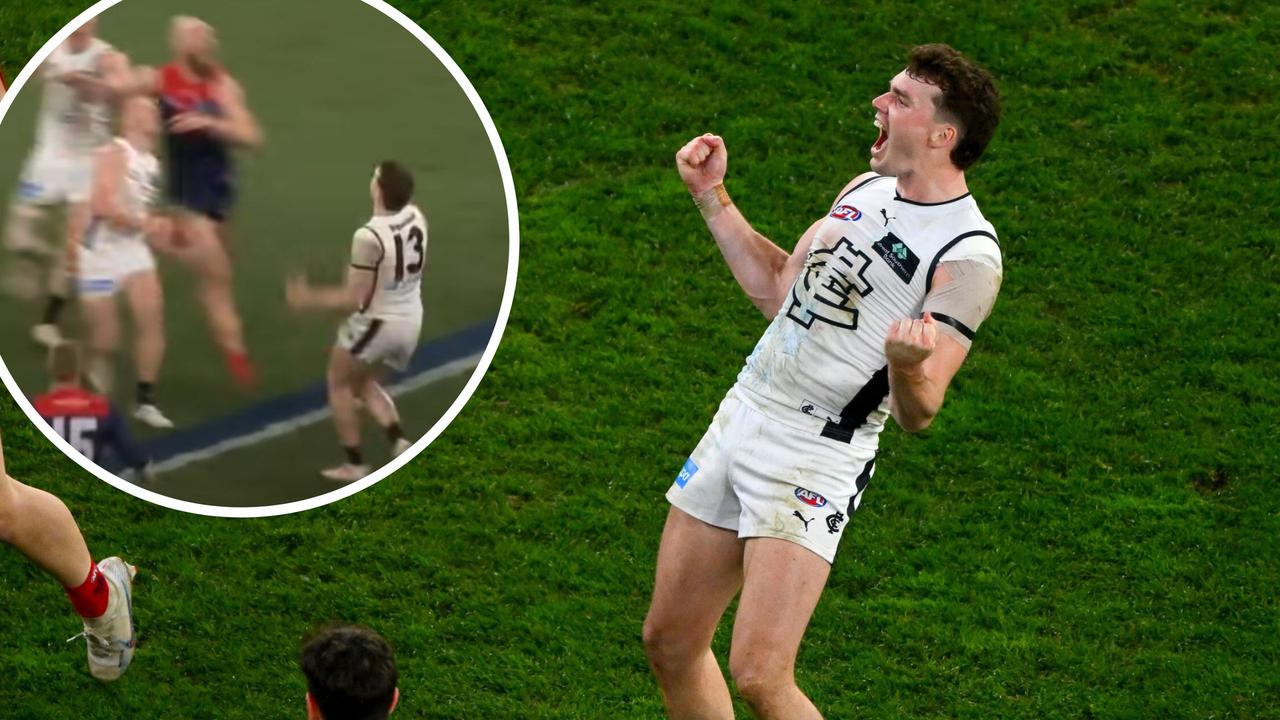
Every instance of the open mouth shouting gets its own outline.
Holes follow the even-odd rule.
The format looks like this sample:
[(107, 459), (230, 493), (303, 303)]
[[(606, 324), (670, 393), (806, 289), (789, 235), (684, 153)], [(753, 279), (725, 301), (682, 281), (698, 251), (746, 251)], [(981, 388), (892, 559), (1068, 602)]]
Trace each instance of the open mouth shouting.
[(878, 117), (874, 121), (875, 126), (879, 129), (879, 136), (871, 147), (871, 153), (873, 157), (877, 157), (882, 154), (888, 139), (888, 133), (887, 122)]

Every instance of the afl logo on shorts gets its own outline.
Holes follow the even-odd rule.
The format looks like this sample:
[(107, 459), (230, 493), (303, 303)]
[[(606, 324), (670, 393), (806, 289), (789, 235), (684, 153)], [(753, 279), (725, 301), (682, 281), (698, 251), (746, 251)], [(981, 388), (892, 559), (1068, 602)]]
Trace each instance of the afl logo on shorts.
[(797, 487), (794, 492), (796, 498), (807, 505), (816, 508), (821, 508), (827, 505), (827, 499), (821, 495), (803, 488)]
[(862, 216), (862, 212), (855, 207), (848, 205), (839, 205), (830, 212), (830, 217), (851, 222), (859, 220)]

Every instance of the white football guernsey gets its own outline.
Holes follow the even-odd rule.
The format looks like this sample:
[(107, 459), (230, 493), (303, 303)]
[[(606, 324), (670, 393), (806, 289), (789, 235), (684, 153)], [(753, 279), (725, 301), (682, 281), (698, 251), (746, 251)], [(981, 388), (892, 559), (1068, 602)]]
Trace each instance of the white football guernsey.
[(741, 370), (735, 388), (741, 397), (771, 418), (836, 441), (874, 449), (888, 415), (889, 374), (883, 345), (892, 322), (920, 316), (938, 262), (976, 257), (1000, 270), (1000, 253), (993, 227), (984, 219), (970, 194), (939, 204), (921, 204), (898, 197), (893, 177), (877, 176), (860, 183), (839, 199), (817, 230), (805, 264), (774, 319)]
[[(112, 141), (123, 150), (126, 172), (125, 182), (119, 189), (121, 206), (125, 213), (132, 217), (138, 216), (154, 206), (158, 195), (160, 179), (160, 165), (158, 159), (153, 153), (139, 151), (125, 139), (118, 137)], [(84, 246), (93, 249), (100, 249), (111, 244), (126, 241), (142, 240), (143, 230), (123, 232), (112, 227), (103, 219), (95, 217), (85, 235)]]
[(72, 52), (66, 43), (55, 50), (46, 61), (42, 71), (45, 78), (36, 134), (37, 147), (45, 146), (86, 155), (111, 137), (111, 108), (107, 102), (89, 102), (81, 100), (73, 89), (57, 79), (61, 75), (76, 72), (96, 74), (101, 56), (113, 48), (110, 44), (95, 37), (86, 49), (78, 53)]
[(362, 253), (358, 247), (353, 252), (353, 265), (375, 271), (374, 291), (360, 313), (376, 317), (421, 319), (423, 312), (421, 297), (421, 278), (425, 267), (427, 248), (427, 220), (415, 205), (407, 205), (397, 213), (373, 216), (357, 233), (356, 241), (359, 246), (361, 234), (370, 233), (377, 241), (379, 250), (369, 265), (362, 264)]

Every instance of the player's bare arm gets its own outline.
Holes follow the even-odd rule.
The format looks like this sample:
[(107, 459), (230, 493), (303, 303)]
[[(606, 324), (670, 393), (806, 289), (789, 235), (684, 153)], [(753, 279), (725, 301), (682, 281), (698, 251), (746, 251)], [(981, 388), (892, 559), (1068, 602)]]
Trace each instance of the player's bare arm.
[(382, 258), (383, 248), (376, 235), (366, 228), (355, 231), (352, 242), (351, 257), (345, 284), (331, 287), (312, 287), (304, 275), (295, 275), (286, 281), (286, 300), (294, 310), (315, 309), (333, 310), (351, 313), (359, 311), (366, 307), (374, 293), (378, 264)]
[(245, 94), (241, 86), (224, 72), (214, 89), (215, 99), (224, 113), (220, 116), (195, 111), (180, 113), (171, 120), (170, 129), (176, 133), (204, 131), (226, 142), (245, 147), (258, 148), (263, 140), (261, 129), (252, 113), (248, 109)]
[[(677, 166), (682, 179), (693, 196), (728, 265), (747, 296), (766, 318), (771, 319), (776, 315), (789, 289), (803, 267), (821, 220), (815, 221), (802, 235), (790, 255), (753, 228), (734, 204), (722, 186), (727, 167), (727, 153), (723, 138), (712, 134), (705, 134), (690, 141), (676, 153)], [(854, 179), (841, 195), (858, 182), (874, 174), (866, 173)]]
[(964, 361), (976, 329), (991, 312), (1001, 284), (1001, 271), (991, 264), (977, 259), (941, 263), (935, 271), (931, 290), (924, 303), (925, 311), (920, 319), (904, 319), (892, 325), (885, 341), (885, 352), (889, 362), (890, 407), (893, 417), (906, 431), (915, 432), (926, 428), (940, 409), (950, 382)]

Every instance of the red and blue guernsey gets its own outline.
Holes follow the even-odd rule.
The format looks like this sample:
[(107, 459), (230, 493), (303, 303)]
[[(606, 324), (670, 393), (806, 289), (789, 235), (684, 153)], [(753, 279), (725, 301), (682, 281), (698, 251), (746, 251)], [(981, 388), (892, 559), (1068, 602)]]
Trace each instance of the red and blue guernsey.
[(234, 172), (231, 161), (231, 154), (226, 142), (204, 131), (176, 133), (167, 130), (170, 121), (180, 113), (197, 112), (218, 116), (223, 112), (214, 95), (214, 86), (221, 74), (221, 70), (207, 78), (194, 77), (173, 63), (162, 67), (160, 77), (161, 109), (166, 128), (168, 200), (172, 203), (220, 222), (226, 220), (234, 201)]
[(146, 451), (132, 438), (123, 419), (107, 398), (78, 387), (58, 387), (34, 398), (34, 406), (38, 414), (64, 439), (81, 453), (101, 466), (108, 455), (129, 468), (140, 470), (150, 462)]

